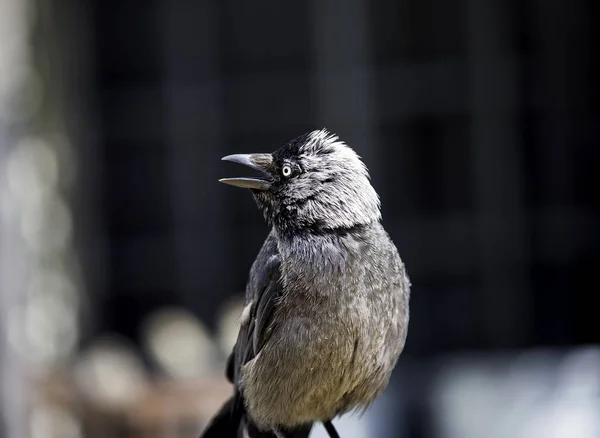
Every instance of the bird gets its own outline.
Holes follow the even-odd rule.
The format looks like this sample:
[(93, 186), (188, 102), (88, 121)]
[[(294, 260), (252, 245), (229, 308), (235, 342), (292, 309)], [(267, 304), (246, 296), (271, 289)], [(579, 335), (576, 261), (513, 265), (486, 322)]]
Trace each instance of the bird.
[(382, 225), (380, 198), (371, 183), (369, 172), (359, 155), (335, 134), (324, 128), (302, 134), (271, 153), (238, 154), (225, 156), (222, 160), (245, 165), (258, 173), (251, 177), (224, 178), (219, 181), (228, 185), (249, 189), (270, 230), (249, 272), (237, 341), (227, 361), (225, 375), (233, 385), (233, 394), (208, 423), (200, 438), (235, 438), (246, 432), (250, 438), (307, 438), (315, 423), (322, 423), (331, 437), (339, 437), (331, 420), (348, 412), (364, 412), (385, 389), (406, 342), (409, 321), (410, 281), (404, 264), (395, 245)]

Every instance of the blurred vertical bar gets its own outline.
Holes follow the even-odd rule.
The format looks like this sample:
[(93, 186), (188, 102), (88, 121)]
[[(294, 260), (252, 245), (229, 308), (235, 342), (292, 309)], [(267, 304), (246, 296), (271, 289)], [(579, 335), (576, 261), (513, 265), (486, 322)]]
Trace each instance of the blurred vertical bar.
[(26, 421), (25, 390), (25, 373), (22, 361), (10, 339), (14, 330), (14, 310), (22, 306), (24, 301), (24, 288), (25, 250), (14, 209), (13, 200), (10, 194), (9, 183), (7, 175), (9, 158), (15, 149), (21, 133), (15, 128), (16, 111), (13, 105), (14, 99), (22, 85), (20, 80), (29, 58), (27, 8), (27, 3), (20, 0), (0, 0), (0, 436), (7, 438), (24, 438)]
[(531, 325), (529, 304), (527, 298), (529, 256), (528, 251), (525, 214), (523, 207), (524, 192), (517, 120), (517, 89), (518, 59), (510, 47), (510, 39), (514, 33), (512, 27), (516, 20), (511, 20), (509, 3), (498, 0), (467, 0), (468, 32), (468, 57), (469, 98), (471, 117), (471, 162), (475, 212), (475, 224), (479, 248), (478, 252), (482, 284), (482, 295), (484, 314), (480, 317), (487, 330), (488, 342), (495, 346), (515, 345), (527, 340)]
[(315, 96), (317, 121), (338, 133), (345, 140), (364, 158), (369, 167), (371, 175), (378, 175), (376, 124), (375, 106), (373, 102), (374, 94), (373, 74), (371, 62), (371, 45), (369, 29), (368, 2), (364, 0), (314, 0), (312, 4), (314, 60), (315, 64), (314, 92)]
[(232, 293), (232, 282), (227, 267), (230, 238), (224, 225), (227, 205), (224, 199), (217, 196), (218, 168), (223, 139), (222, 122), (222, 89), (218, 66), (218, 5), (213, 2), (170, 2), (164, 1), (165, 42), (164, 46), (167, 143), (170, 159), (171, 194), (174, 225), (177, 292), (185, 304), (197, 311), (203, 322), (213, 322), (216, 308), (226, 296)]
[(71, 103), (83, 96), (71, 94), (81, 72), (72, 70), (82, 66), (77, 52), (66, 50), (65, 45), (76, 29), (70, 19), (75, 10), (64, 3), (12, 0), (0, 0), (0, 312), (0, 385), (1, 406), (5, 430), (3, 436), (14, 438), (53, 436), (71, 436), (78, 426), (74, 414), (45, 397), (44, 383), (55, 383), (74, 353), (79, 336), (79, 315), (81, 296), (84, 288), (75, 243), (75, 216), (72, 206), (73, 195), (77, 190), (77, 154), (72, 141), (77, 138), (69, 128), (85, 129), (82, 118)]

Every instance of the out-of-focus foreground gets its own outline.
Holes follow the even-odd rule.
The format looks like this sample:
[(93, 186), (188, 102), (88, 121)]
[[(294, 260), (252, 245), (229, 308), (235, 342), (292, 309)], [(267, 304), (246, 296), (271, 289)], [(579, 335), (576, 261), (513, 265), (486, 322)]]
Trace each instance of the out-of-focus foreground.
[[(412, 279), (411, 324), (406, 349), (387, 392), (363, 417), (348, 416), (336, 421), (343, 437), (459, 438), (597, 438), (600, 434), (600, 328), (595, 308), (586, 301), (596, 290), (592, 271), (599, 248), (598, 215), (594, 190), (598, 177), (598, 41), (592, 0), (424, 0), (414, 1), (318, 0), (285, 4), (273, 0), (250, 2), (95, 0), (0, 0), (0, 436), (10, 438), (195, 437), (231, 390), (223, 376), (224, 361), (235, 340), (247, 271), (268, 231), (248, 194), (218, 185), (217, 178), (228, 175), (218, 159), (230, 153), (271, 151), (303, 132), (326, 126), (356, 149), (370, 169), (374, 185), (381, 196), (385, 224), (402, 255)], [(326, 436), (319, 426), (312, 436)]]

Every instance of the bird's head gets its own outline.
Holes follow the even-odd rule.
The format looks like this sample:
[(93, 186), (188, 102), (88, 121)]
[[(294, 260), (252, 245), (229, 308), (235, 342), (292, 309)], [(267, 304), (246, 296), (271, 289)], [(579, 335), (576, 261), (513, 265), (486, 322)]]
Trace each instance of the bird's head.
[(355, 152), (334, 135), (323, 129), (301, 135), (273, 153), (242, 154), (225, 156), (223, 160), (243, 164), (259, 172), (259, 176), (221, 179), (220, 182), (239, 187), (251, 189), (256, 203), (263, 212), (266, 220), (282, 233), (304, 231), (318, 231), (350, 228), (371, 223), (380, 219), (380, 208), (378, 195), (370, 184), (368, 170)]

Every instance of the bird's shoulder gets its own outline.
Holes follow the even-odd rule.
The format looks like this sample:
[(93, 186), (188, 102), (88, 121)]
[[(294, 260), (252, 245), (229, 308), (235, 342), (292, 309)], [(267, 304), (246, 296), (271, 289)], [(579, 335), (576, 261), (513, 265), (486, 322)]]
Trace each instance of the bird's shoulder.
[(251, 267), (248, 280), (246, 287), (246, 303), (256, 300), (270, 283), (279, 279), (280, 273), (281, 259), (278, 248), (276, 238), (273, 231), (267, 237), (263, 245)]

